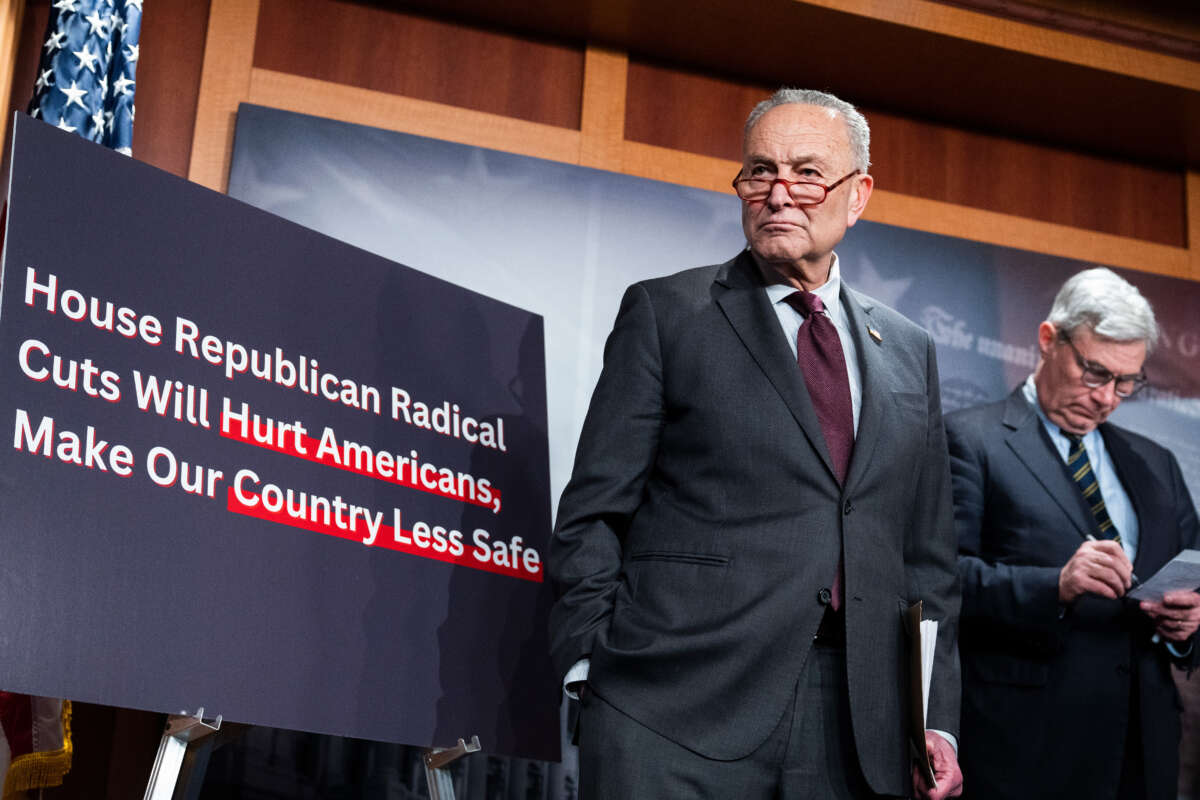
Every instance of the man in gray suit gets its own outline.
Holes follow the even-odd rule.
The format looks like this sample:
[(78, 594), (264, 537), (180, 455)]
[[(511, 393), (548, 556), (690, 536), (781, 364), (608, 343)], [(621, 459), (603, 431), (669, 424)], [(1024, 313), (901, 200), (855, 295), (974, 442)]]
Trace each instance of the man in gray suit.
[(961, 641), (964, 675), (962, 759), (972, 798), (1174, 798), (1176, 793), (1180, 728), (1179, 699), (1168, 668), (1173, 662), (1189, 668), (1195, 665), (1194, 634), (1200, 624), (1200, 595), (1191, 591), (1169, 592), (1161, 602), (1135, 603), (1125, 597), (1137, 575), (1146, 579), (1183, 548), (1196, 546), (1197, 513), (1173, 454), (1150, 440), (1107, 422), (1110, 413), (1145, 384), (1144, 360), (1159, 335), (1152, 309), (1136, 288), (1110, 270), (1099, 268), (1080, 272), (1065, 283), (1036, 334), (1041, 357), (1033, 374), (1005, 400), (951, 414), (945, 419), (951, 457), (963, 598)]
[[(547, 566), (559, 597), (552, 613), (552, 653), (569, 693), (582, 697), (578, 726), (582, 798), (832, 798), (906, 795), (914, 785), (922, 798), (958, 794), (961, 781), (952, 739), (957, 731), (959, 676), (955, 643), (958, 607), (949, 479), (933, 345), (929, 335), (895, 312), (844, 285), (833, 249), (863, 212), (871, 192), (868, 123), (853, 106), (822, 92), (782, 90), (753, 110), (745, 126), (743, 169), (734, 180), (749, 248), (727, 262), (633, 285), (625, 293), (580, 440), (573, 476), (562, 496)], [(908, 737), (906, 649), (900, 614), (918, 599), (941, 625), (927, 724), (925, 741), (939, 781), (928, 788), (912, 773)]]

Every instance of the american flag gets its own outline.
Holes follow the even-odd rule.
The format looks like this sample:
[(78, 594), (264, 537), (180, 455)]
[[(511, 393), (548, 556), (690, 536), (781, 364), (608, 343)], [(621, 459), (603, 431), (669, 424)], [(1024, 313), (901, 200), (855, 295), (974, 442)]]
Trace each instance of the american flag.
[(131, 154), (136, 69), (139, 56), (139, 38), (143, 0), (53, 0), (32, 99), (29, 109), (30, 115), (126, 154)]

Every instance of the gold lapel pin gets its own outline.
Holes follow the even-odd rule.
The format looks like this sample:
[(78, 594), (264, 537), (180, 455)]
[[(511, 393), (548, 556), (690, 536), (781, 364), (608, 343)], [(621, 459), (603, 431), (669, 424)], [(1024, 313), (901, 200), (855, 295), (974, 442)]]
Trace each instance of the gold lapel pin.
[(882, 336), (878, 331), (873, 328), (868, 326), (867, 330), (872, 339), (874, 339), (876, 343), (882, 343)]

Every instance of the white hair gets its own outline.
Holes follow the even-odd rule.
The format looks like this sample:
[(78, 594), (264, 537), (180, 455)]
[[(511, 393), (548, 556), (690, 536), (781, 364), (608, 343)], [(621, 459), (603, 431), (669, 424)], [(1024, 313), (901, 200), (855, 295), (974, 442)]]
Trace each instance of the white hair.
[(1136, 287), (1107, 268), (1097, 267), (1079, 272), (1067, 280), (1056, 295), (1047, 320), (1068, 336), (1080, 327), (1087, 327), (1098, 337), (1119, 342), (1143, 341), (1148, 353), (1152, 352), (1159, 337), (1159, 329), (1152, 307)]
[(779, 105), (790, 104), (809, 105), (832, 109), (840, 114), (845, 123), (855, 168), (866, 174), (870, 166), (870, 130), (866, 118), (851, 104), (831, 94), (815, 90), (788, 88), (784, 87), (778, 90), (770, 97), (756, 105), (749, 115), (745, 124), (744, 136), (748, 136), (753, 127), (766, 112)]

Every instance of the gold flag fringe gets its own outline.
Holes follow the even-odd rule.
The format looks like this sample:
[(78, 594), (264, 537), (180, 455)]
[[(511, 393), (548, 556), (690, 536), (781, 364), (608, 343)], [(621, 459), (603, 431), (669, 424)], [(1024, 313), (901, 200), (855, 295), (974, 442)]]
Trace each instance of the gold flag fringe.
[(20, 800), (24, 792), (43, 787), (60, 786), (71, 766), (73, 747), (71, 732), (71, 702), (64, 699), (62, 707), (63, 747), (57, 750), (30, 753), (13, 758), (4, 781), (3, 791), (0, 800)]

